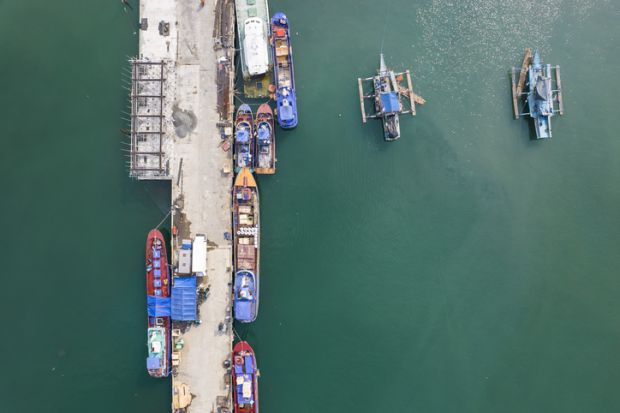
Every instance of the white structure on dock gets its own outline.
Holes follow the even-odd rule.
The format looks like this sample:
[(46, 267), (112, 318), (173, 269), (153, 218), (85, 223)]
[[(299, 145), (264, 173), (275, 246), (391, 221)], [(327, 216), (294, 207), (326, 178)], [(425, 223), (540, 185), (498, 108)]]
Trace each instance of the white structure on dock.
[(198, 300), (197, 309), (199, 320), (195, 322), (173, 321), (172, 390), (172, 412), (193, 412), (232, 411), (231, 400), (230, 375), (225, 362), (230, 359), (233, 338), (231, 313), (232, 247), (224, 235), (231, 232), (231, 211), (232, 155), (224, 149), (232, 121), (234, 80), (234, 0), (210, 0), (200, 9), (197, 2), (182, 2), (174, 0), (140, 1), (139, 55), (131, 61), (131, 83), (130, 176), (139, 179), (171, 179), (171, 203), (173, 224), (178, 230), (171, 249), (173, 268), (178, 262), (178, 249), (183, 239), (193, 239), (198, 234), (208, 234), (205, 274), (197, 278), (197, 288), (204, 297)]

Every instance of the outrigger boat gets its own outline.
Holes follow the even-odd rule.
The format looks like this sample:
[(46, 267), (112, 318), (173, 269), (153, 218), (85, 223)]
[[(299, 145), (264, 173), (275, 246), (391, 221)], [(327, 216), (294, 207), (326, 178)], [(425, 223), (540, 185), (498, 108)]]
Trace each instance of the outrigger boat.
[(275, 174), (275, 137), (273, 112), (269, 104), (263, 103), (257, 110), (255, 125), (256, 136), (255, 165), (255, 172), (258, 174)]
[[(534, 121), (536, 139), (547, 139), (552, 137), (551, 118), (556, 112), (563, 116), (564, 112), (561, 87), (560, 66), (552, 66), (548, 64), (543, 64), (538, 50), (534, 51), (533, 59), (531, 49), (527, 48), (525, 54), (521, 69), (513, 68), (511, 72), (512, 93), (514, 114), (517, 120), (520, 116), (529, 115)], [(518, 100), (524, 95), (530, 112), (519, 113)], [(526, 83), (527, 91), (523, 92), (524, 83)], [(516, 73), (519, 73), (519, 81), (516, 80)], [(553, 76), (555, 71), (555, 89)]]
[(259, 304), (259, 260), (260, 248), (259, 195), (256, 183), (249, 168), (243, 168), (236, 177), (233, 188), (233, 224), (235, 271), (233, 291), (234, 309), (234, 318), (243, 323), (253, 322), (257, 316)]
[(170, 278), (164, 237), (158, 229), (153, 229), (148, 233), (146, 245), (146, 267), (147, 311), (148, 315), (147, 334), (148, 357), (146, 361), (148, 373), (154, 377), (164, 377), (169, 376), (171, 347), (170, 338)]
[(271, 44), (275, 63), (274, 67), (276, 111), (278, 123), (282, 128), (287, 129), (296, 127), (298, 122), (294, 74), (292, 52), (289, 23), (285, 13), (278, 12), (271, 18)]
[(237, 111), (236, 115), (235, 130), (235, 143), (234, 147), (235, 159), (235, 172), (239, 172), (243, 168), (253, 168), (254, 148), (253, 116), (251, 108), (246, 104), (242, 104)]
[(254, 351), (250, 345), (245, 341), (241, 341), (236, 344), (233, 349), (233, 367), (232, 372), (234, 400), (234, 413), (259, 413), (258, 384), (258, 378), (260, 374), (258, 370)]
[[(380, 66), (377, 75), (369, 78), (358, 78), (358, 84), (361, 110), (363, 123), (369, 118), (381, 118), (383, 126), (384, 138), (387, 141), (393, 141), (400, 138), (400, 131), (399, 114), (404, 114), (411, 113), (414, 117), (416, 113), (415, 103), (424, 104), (425, 100), (421, 97), (413, 92), (410, 71), (396, 73), (392, 70), (388, 69), (385, 63), (383, 53), (380, 56)], [(365, 99), (373, 99), (374, 111), (367, 115)], [(373, 93), (364, 94), (364, 82), (372, 82)], [(406, 75), (407, 85), (406, 89), (400, 83), (403, 79), (403, 75)], [(408, 105), (403, 104), (403, 97), (407, 99)]]

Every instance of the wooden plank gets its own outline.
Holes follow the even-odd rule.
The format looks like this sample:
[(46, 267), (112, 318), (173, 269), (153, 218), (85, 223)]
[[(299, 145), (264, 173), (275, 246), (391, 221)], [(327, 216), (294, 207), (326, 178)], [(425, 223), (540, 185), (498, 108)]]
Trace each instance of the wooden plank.
[(559, 111), (560, 115), (564, 115), (564, 109), (562, 93), (561, 81), (560, 72), (560, 67), (559, 65), (555, 67), (556, 75), (556, 83), (558, 91), (557, 100), (558, 98)]
[(407, 80), (409, 95), (411, 107), (411, 111), (412, 117), (416, 115), (415, 101), (412, 82), (409, 70), (405, 70)]
[(532, 52), (531, 48), (526, 48), (525, 53), (522, 64), (517, 87), (516, 92), (517, 95), (520, 95), (523, 89), (525, 81), (525, 77), (528, 71), (529, 67), (532, 57)]
[(413, 92), (410, 93), (410, 98), (412, 98), (414, 102), (418, 104), (423, 105), (426, 103), (426, 100), (422, 97), (418, 95)]
[(366, 123), (366, 117), (364, 103), (364, 97), (362, 83), (362, 79), (358, 77), (358, 88), (359, 92), (360, 104), (361, 111), (363, 123)]
[(518, 95), (517, 93), (516, 78), (515, 70), (513, 67), (511, 70), (511, 85), (512, 99), (514, 115), (515, 119), (519, 119)]

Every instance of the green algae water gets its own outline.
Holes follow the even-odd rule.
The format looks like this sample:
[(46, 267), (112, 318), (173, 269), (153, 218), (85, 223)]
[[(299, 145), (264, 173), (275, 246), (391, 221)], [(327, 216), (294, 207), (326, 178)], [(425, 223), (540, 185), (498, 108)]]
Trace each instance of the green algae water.
[[(258, 322), (237, 329), (255, 348), (261, 370), (260, 395), (262, 412), (336, 412), (610, 412), (620, 410), (620, 303), (620, 214), (620, 145), (615, 114), (620, 87), (616, 74), (620, 59), (619, 4), (614, 1), (558, 0), (504, 4), (489, 0), (348, 1), (272, 1), (270, 11), (285, 10), (292, 24), (300, 125), (295, 131), (278, 132), (278, 174), (259, 177), (262, 219), (261, 304)], [(143, 251), (146, 231), (164, 218), (170, 198), (167, 184), (134, 182), (127, 178), (120, 136), (127, 93), (121, 88), (121, 69), (137, 50), (136, 11), (125, 12), (119, 2), (51, 2), (35, 4), (16, 0), (0, 0), (0, 84), (2, 220), (2, 349), (4, 361), (0, 395), (4, 412), (169, 412), (170, 381), (150, 379), (145, 371)], [(553, 140), (537, 143), (526, 120), (512, 120), (508, 68), (520, 64), (524, 47), (539, 47), (545, 62), (561, 64), (566, 116), (553, 118)], [(412, 69), (414, 88), (428, 100), (415, 117), (402, 116), (400, 142), (383, 143), (379, 122), (361, 123), (355, 78), (375, 73), (382, 44), (388, 65), (397, 70)]]

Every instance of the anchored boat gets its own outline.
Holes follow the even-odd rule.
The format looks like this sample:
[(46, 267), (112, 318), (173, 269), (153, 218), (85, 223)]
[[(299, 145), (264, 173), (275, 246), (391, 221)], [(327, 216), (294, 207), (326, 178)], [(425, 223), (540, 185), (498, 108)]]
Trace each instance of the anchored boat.
[(293, 128), (297, 126), (298, 121), (292, 51), (288, 18), (284, 13), (278, 12), (271, 18), (271, 42), (274, 59), (274, 72), (276, 91), (275, 95), (277, 119), (280, 126), (285, 129)]
[(272, 110), (268, 103), (263, 103), (257, 110), (255, 125), (256, 136), (255, 165), (255, 172), (258, 174), (275, 174), (275, 143), (274, 118)]
[(235, 172), (239, 172), (243, 168), (253, 168), (254, 145), (253, 117), (251, 108), (246, 104), (242, 104), (237, 111), (235, 125), (235, 144), (234, 148), (235, 158)]
[[(560, 67), (543, 64), (538, 50), (535, 51), (532, 58), (531, 49), (527, 48), (525, 54), (521, 69), (512, 68), (512, 91), (514, 112), (517, 119), (523, 115), (529, 115), (534, 121), (536, 139), (547, 139), (552, 137), (551, 118), (556, 113), (563, 115), (564, 111), (563, 106), (560, 72)], [(518, 106), (518, 99), (524, 95), (530, 112), (520, 113)], [(522, 91), (526, 81), (527, 92)], [(516, 80), (516, 73), (519, 73), (519, 81)], [(555, 82), (552, 78), (555, 73)]]
[(269, 13), (267, 0), (236, 0), (235, 5), (235, 13), (239, 40), (241, 69), (243, 77), (243, 90), (245, 95), (250, 98), (262, 98), (268, 96), (268, 86), (270, 81), (272, 64), (269, 48)]
[(245, 341), (241, 341), (234, 346), (233, 351), (233, 367), (232, 372), (234, 400), (234, 413), (259, 413), (258, 387), (258, 382), (259, 372), (257, 368), (255, 353), (251, 346)]
[(147, 235), (146, 250), (147, 312), (148, 314), (147, 335), (148, 356), (146, 361), (148, 373), (154, 377), (165, 377), (169, 375), (171, 350), (170, 335), (170, 278), (164, 236), (156, 229), (152, 229)]
[[(380, 56), (380, 66), (377, 75), (369, 78), (358, 78), (358, 85), (363, 124), (369, 118), (381, 118), (383, 127), (384, 137), (385, 141), (393, 141), (400, 138), (400, 131), (399, 114), (411, 113), (414, 117), (416, 113), (415, 103), (424, 104), (425, 100), (420, 96), (414, 93), (409, 69), (400, 73), (396, 73), (388, 68), (385, 63), (383, 53)], [(366, 99), (373, 100), (374, 111), (367, 115), (365, 101)], [(364, 82), (372, 82), (373, 92), (364, 94)], [(400, 85), (405, 74), (407, 82), (407, 87)], [(408, 101), (408, 107), (404, 104)]]
[(244, 323), (252, 322), (256, 319), (259, 305), (259, 258), (260, 248), (259, 195), (256, 182), (249, 168), (243, 168), (236, 177), (233, 188), (233, 227), (234, 243), (235, 273), (233, 291), (234, 319)]

